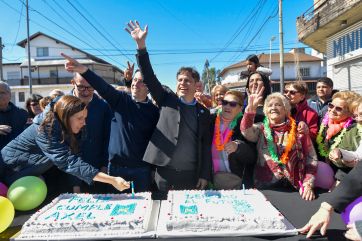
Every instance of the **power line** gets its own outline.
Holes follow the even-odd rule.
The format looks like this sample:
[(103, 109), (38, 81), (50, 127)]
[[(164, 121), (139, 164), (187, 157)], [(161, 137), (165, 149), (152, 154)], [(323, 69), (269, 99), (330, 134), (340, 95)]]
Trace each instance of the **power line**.
[(23, 5), (24, 7), (23, 3), (21, 6), (21, 10), (20, 11), (18, 25), (17, 32), (15, 38), (13, 42), (13, 45), (10, 51), (11, 53), (13, 50), (13, 46), (14, 48), (15, 44), (17, 41), (18, 36), (20, 28), (22, 15), (23, 9)]

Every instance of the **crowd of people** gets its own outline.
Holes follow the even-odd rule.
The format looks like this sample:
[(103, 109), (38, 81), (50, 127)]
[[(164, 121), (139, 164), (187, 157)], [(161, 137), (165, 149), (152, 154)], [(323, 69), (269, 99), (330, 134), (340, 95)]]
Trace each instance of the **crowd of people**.
[[(61, 54), (66, 59), (65, 70), (75, 73), (70, 83), (74, 86), (68, 94), (55, 89), (47, 96), (32, 95), (26, 102), (26, 111), (10, 103), (11, 88), (4, 82), (0, 82), (0, 181), (8, 185), (21, 177), (42, 175), (47, 183), (50, 192), (83, 192), (102, 193), (128, 190), (131, 180), (137, 192), (154, 191), (164, 197), (169, 190), (198, 189), (240, 189), (244, 186), (261, 189), (283, 187), (299, 193), (302, 199), (310, 201), (316, 198), (318, 163), (326, 163), (333, 170), (335, 181), (329, 188), (329, 198), (301, 231), (310, 235), (318, 229), (324, 234), (332, 211), (342, 212), (350, 202), (362, 195), (362, 96), (352, 91), (333, 91), (333, 81), (326, 77), (317, 81), (316, 95), (309, 98), (307, 85), (300, 80), (286, 84), (283, 93), (272, 93), (269, 77), (272, 71), (261, 66), (255, 54), (247, 57), (248, 69), (240, 74), (247, 79), (245, 94), (221, 85), (214, 86), (209, 96), (203, 92), (199, 74), (193, 67), (181, 67), (176, 74), (176, 92), (162, 85), (154, 73), (146, 46), (147, 25), (143, 30), (137, 21), (130, 21), (126, 29), (138, 48), (136, 56), (138, 67), (134, 74), (134, 65), (129, 64), (124, 73), (126, 86), (122, 88), (115, 88), (85, 66), (69, 56)], [(360, 240), (357, 230), (362, 224), (356, 221), (356, 225), (348, 226), (347, 236), (352, 239)]]

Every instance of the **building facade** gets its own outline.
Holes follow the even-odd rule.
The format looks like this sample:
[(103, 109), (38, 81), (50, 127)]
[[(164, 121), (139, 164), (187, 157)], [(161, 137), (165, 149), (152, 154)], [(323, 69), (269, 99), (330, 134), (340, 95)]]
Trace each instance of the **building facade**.
[(299, 40), (326, 55), (327, 75), (333, 80), (335, 89), (344, 90), (352, 90), (362, 94), (362, 0), (315, 0), (314, 8), (297, 18), (297, 28)]
[[(65, 59), (59, 54), (64, 53), (76, 59), (81, 63), (85, 65), (99, 75), (109, 83), (114, 84), (123, 84), (123, 71), (117, 67), (95, 56), (52, 37), (40, 32), (30, 35), (31, 70), (32, 82), (32, 93), (39, 94), (46, 97), (52, 89), (60, 89), (66, 93), (70, 91), (72, 87), (70, 84), (73, 74), (68, 72), (64, 69)], [(22, 108), (26, 100), (30, 94), (29, 87), (28, 60), (21, 63), (8, 63), (3, 65), (3, 72), (4, 80), (8, 82), (11, 87), (12, 93), (12, 102)], [(27, 50), (27, 38), (17, 44)]]

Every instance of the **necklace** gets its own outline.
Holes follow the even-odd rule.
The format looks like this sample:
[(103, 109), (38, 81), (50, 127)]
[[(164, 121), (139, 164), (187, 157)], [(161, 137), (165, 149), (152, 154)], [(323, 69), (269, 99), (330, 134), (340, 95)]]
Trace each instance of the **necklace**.
[(318, 147), (319, 154), (324, 157), (328, 157), (329, 155), (330, 150), (332, 150), (336, 148), (340, 143), (342, 141), (343, 137), (347, 131), (348, 127), (352, 125), (353, 119), (349, 117), (343, 127), (343, 129), (338, 136), (336, 136), (330, 148), (327, 147), (324, 141), (323, 133), (324, 129), (328, 126), (329, 119), (328, 114), (327, 112), (324, 117), (316, 138), (316, 140)]
[(285, 165), (288, 163), (289, 159), (289, 154), (292, 148), (296, 141), (296, 124), (295, 120), (291, 117), (288, 117), (291, 127), (289, 132), (288, 135), (287, 143), (283, 153), (280, 159), (277, 153), (274, 140), (270, 126), (269, 121), (267, 117), (265, 117), (263, 122), (264, 126), (264, 131), (267, 142), (269, 152), (273, 161), (279, 165)]
[(224, 145), (229, 142), (233, 134), (233, 130), (237, 124), (237, 120), (243, 115), (242, 112), (238, 113), (234, 118), (229, 125), (225, 139), (222, 141), (221, 135), (222, 137), (221, 128), (221, 110), (219, 110), (215, 121), (215, 135), (214, 142), (215, 146), (218, 151), (223, 151), (224, 149)]

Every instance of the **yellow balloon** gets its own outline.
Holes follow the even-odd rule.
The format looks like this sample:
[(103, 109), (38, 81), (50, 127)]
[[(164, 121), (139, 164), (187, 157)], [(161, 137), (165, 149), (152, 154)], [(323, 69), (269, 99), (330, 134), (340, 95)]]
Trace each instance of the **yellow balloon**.
[(1, 233), (7, 229), (10, 225), (12, 222), (14, 218), (15, 210), (14, 212), (14, 207), (10, 200), (4, 197), (0, 196), (0, 233)]

